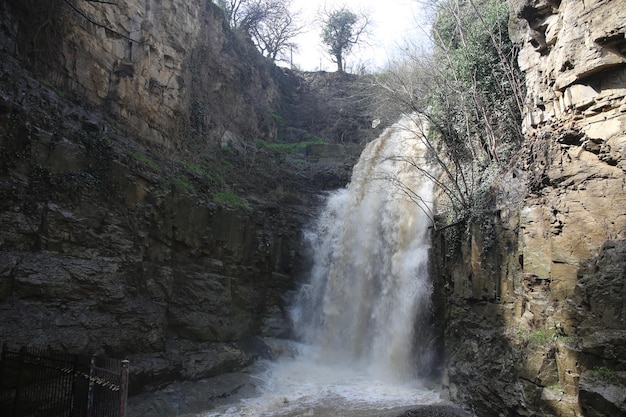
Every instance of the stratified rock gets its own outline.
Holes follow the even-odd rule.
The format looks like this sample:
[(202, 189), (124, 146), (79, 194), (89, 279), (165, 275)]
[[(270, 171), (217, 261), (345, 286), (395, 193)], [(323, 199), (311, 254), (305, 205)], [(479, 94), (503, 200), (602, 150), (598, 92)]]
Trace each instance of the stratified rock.
[[(229, 28), (223, 10), (213, 2), (134, 0), (122, 2), (70, 2), (59, 0), (8, 0), (0, 3), (0, 276), (0, 341), (14, 348), (24, 345), (131, 359), (131, 391), (160, 386), (177, 379), (196, 380), (241, 368), (271, 351), (258, 337), (285, 337), (288, 333), (285, 294), (294, 288), (305, 263), (302, 231), (320, 203), (318, 193), (345, 185), (360, 144), (377, 135), (370, 119), (351, 97), (363, 87), (356, 76), (339, 79), (330, 74), (307, 77), (279, 67), (259, 53), (247, 37)], [(322, 145), (333, 149), (322, 158), (303, 151), (297, 155), (274, 154), (257, 143), (319, 141), (318, 134), (331, 141), (345, 138), (352, 146)], [(316, 90), (315, 83), (326, 83), (323, 94)], [(316, 115), (334, 113), (327, 120)]]
[(626, 2), (612, 0), (509, 0), (512, 16), (510, 34), (520, 47), (519, 63), (526, 76), (526, 104), (524, 124), (526, 161), (517, 180), (527, 179), (527, 193), (517, 210), (503, 202), (493, 221), (496, 230), (488, 240), (481, 225), (472, 225), (472, 239), (452, 255), (443, 243), (435, 260), (439, 304), (444, 311), (447, 369), (444, 378), (444, 392), (454, 401), (472, 405), (478, 415), (505, 415), (509, 416), (554, 415), (570, 417), (582, 415), (606, 416), (623, 415), (623, 380), (613, 379), (609, 387), (588, 379), (594, 368), (617, 374), (626, 370), (626, 319), (623, 306), (626, 293), (626, 111)]

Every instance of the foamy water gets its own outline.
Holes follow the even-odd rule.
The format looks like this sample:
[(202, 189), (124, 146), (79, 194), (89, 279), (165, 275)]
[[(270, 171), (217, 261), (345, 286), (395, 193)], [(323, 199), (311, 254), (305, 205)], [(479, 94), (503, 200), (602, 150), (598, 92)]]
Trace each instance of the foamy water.
[(429, 365), (428, 337), (432, 287), (427, 271), (433, 183), (417, 167), (427, 170), (426, 150), (420, 138), (422, 127), (419, 120), (406, 117), (367, 146), (355, 168), (349, 186), (330, 195), (325, 209), (306, 234), (312, 249), (314, 266), (309, 279), (293, 300), (291, 315), (294, 329), (303, 343), (296, 358), (260, 363), (254, 374), (258, 395), (208, 413), (203, 416), (372, 416), (409, 406), (439, 403), (439, 394), (423, 386), (418, 377)]
[(229, 416), (269, 417), (322, 416), (377, 416), (382, 413), (405, 409), (415, 405), (440, 403), (439, 392), (425, 388), (417, 381), (401, 383), (381, 379), (367, 370), (350, 368), (320, 363), (307, 355), (293, 359), (288, 359), (275, 362), (263, 362), (258, 364), (259, 369), (254, 374), (257, 384), (258, 396), (239, 400), (235, 403), (203, 414), (204, 417)]

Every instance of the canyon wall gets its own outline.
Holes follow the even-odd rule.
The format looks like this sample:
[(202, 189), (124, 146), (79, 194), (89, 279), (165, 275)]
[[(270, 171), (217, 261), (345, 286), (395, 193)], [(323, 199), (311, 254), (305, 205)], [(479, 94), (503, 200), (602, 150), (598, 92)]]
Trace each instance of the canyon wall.
[[(354, 116), (356, 103), (341, 87), (360, 90), (355, 79), (319, 73), (312, 82), (261, 57), (249, 40), (228, 29), (221, 10), (209, 1), (155, 0), (103, 2), (45, 0), (7, 1), (0, 4), (0, 342), (12, 347), (32, 346), (86, 354), (98, 353), (131, 360), (131, 391), (136, 392), (149, 385), (155, 387), (176, 380), (195, 380), (240, 368), (269, 351), (259, 337), (285, 337), (288, 331), (285, 319), (285, 295), (294, 288), (307, 261), (300, 234), (320, 203), (319, 193), (346, 184), (361, 143), (378, 134), (369, 120)], [(349, 144), (317, 144), (301, 151), (270, 150), (266, 144), (278, 141), (293, 143), (316, 139), (322, 134), (330, 143), (344, 137)], [(323, 124), (311, 125), (322, 104), (341, 107)], [(325, 95), (318, 97), (313, 82), (328, 84)], [(293, 119), (304, 113), (309, 117), (293, 125)]]
[[(500, 204), (489, 225), (472, 225), (471, 239), (456, 249), (444, 238), (436, 242), (439, 299), (444, 300), (447, 369), (443, 383), (450, 398), (472, 407), (479, 415), (527, 416), (534, 415), (578, 416), (614, 416), (626, 413), (626, 280), (626, 3), (619, 0), (511, 0), (511, 35), (520, 47), (519, 63), (526, 76), (525, 143), (522, 161), (503, 182)], [(519, 198), (511, 199), (512, 191), (524, 190)]]
[[(131, 358), (133, 389), (214, 375), (243, 366), (268, 349), (256, 336), (285, 336), (285, 298), (307, 265), (300, 230), (316, 212), (318, 192), (346, 184), (358, 147), (316, 145), (299, 155), (274, 154), (252, 145), (256, 140), (295, 142), (322, 134), (335, 142), (363, 143), (377, 135), (385, 124), (371, 130), (371, 117), (356, 107), (359, 86), (343, 91), (337, 88), (350, 79), (326, 73), (303, 77), (266, 62), (250, 43), (227, 28), (221, 11), (209, 1), (119, 1), (114, 4), (52, 0), (8, 0), (0, 3), (0, 314), (1, 342)], [(520, 65), (526, 75), (525, 146), (521, 161), (504, 183), (499, 205), (489, 224), (471, 226), (471, 239), (458, 247), (435, 233), (434, 261), (436, 303), (445, 351), (444, 392), (450, 399), (467, 405), (479, 415), (624, 415), (626, 375), (626, 286), (626, 187), (624, 155), (626, 144), (626, 8), (621, 0), (511, 0), (511, 34), (521, 48)]]
[(272, 138), (275, 133), (275, 124), (271, 117), (271, 108), (276, 109), (280, 96), (273, 73), (279, 70), (260, 56), (250, 41), (228, 29), (223, 12), (210, 1), (193, 1), (173, 0), (161, 1), (75, 2), (59, 0), (44, 1), (36, 0), (16, 1), (8, 0), (3, 6), (3, 47), (10, 54), (27, 63), (36, 74), (54, 85), (59, 91), (82, 98), (106, 111), (115, 127), (147, 143), (171, 149), (185, 148), (192, 139), (214, 144), (232, 137)]
[[(32, 346), (86, 354), (95, 353), (132, 360), (131, 390), (136, 391), (148, 383), (156, 385), (178, 379), (196, 379), (244, 366), (264, 351), (254, 336), (280, 336), (287, 330), (282, 320), (283, 294), (292, 288), (297, 265), (302, 264), (303, 249), (300, 244), (300, 230), (309, 217), (304, 207), (315, 204), (313, 190), (309, 200), (303, 197), (310, 188), (309, 180), (287, 175), (286, 169), (274, 168), (275, 160), (269, 155), (258, 155), (253, 163), (228, 148), (187, 161), (170, 160), (110, 128), (104, 132), (101, 127), (107, 118), (83, 105), (78, 106), (29, 75), (9, 60), (3, 62), (0, 114), (1, 151), (0, 156), (0, 336), (12, 348)], [(248, 182), (244, 176), (249, 173), (258, 181)]]

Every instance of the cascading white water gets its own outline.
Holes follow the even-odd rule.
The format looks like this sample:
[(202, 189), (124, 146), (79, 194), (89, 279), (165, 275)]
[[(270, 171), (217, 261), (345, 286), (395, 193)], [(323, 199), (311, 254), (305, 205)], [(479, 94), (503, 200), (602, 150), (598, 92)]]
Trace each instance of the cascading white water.
[(349, 186), (330, 195), (325, 208), (313, 228), (307, 232), (313, 251), (314, 265), (309, 282), (302, 287), (294, 301), (291, 314), (295, 330), (303, 341), (297, 358), (265, 364), (255, 377), (262, 381), (260, 396), (207, 416), (353, 416), (379, 415), (376, 411), (418, 404), (431, 404), (438, 401), (438, 393), (423, 388), (415, 376), (420, 361), (420, 327), (430, 308), (431, 287), (427, 272), (431, 202), (433, 198), (433, 184), (416, 166), (428, 171), (425, 159), (426, 150), (420, 138), (422, 127), (417, 116), (406, 116), (366, 147), (354, 169)]
[[(317, 347), (320, 361), (366, 368), (376, 376), (406, 381), (414, 376), (416, 332), (430, 306), (431, 285), (427, 272), (431, 202), (433, 198), (433, 184), (415, 165), (427, 170), (425, 159), (426, 149), (420, 138), (421, 127), (416, 116), (406, 116), (367, 146), (355, 168), (349, 186), (332, 194), (314, 229), (308, 234), (314, 251), (314, 265), (310, 282), (302, 288), (293, 309), (294, 325), (306, 342)], [(419, 196), (419, 201), (408, 196)]]

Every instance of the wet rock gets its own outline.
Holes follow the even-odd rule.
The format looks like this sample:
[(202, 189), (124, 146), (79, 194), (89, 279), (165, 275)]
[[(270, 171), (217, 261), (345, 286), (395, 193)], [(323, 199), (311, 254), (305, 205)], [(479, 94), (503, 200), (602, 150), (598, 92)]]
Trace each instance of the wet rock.
[(249, 374), (243, 373), (225, 373), (217, 377), (205, 379), (195, 382), (180, 382), (172, 384), (154, 394), (143, 394), (132, 397), (128, 404), (128, 417), (164, 417), (195, 413), (201, 413), (240, 396), (253, 396), (255, 392), (255, 386)]
[(459, 408), (454, 406), (436, 405), (430, 405), (428, 406), (422, 406), (414, 408), (405, 412), (401, 414), (395, 415), (394, 413), (394, 417), (468, 417), (472, 415)]

